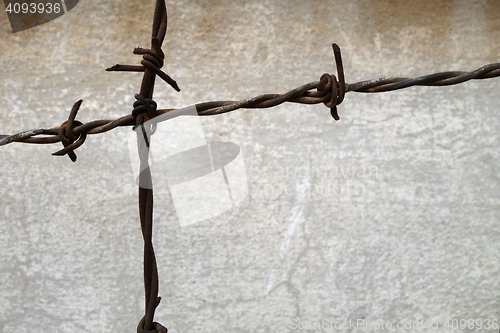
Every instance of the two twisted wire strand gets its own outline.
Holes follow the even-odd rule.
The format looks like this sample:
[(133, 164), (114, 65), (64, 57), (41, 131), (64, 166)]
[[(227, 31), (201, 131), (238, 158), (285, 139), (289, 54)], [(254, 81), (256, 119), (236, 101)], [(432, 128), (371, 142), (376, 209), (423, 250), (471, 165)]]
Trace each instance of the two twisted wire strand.
[[(500, 77), (500, 63), (493, 63), (470, 72), (457, 71), (436, 73), (415, 78), (403, 78), (393, 77), (368, 80), (350, 84), (345, 83), (345, 92), (356, 92), (369, 93), (384, 92), (402, 89), (414, 86), (443, 86), (459, 84), (471, 80), (479, 80)], [(330, 91), (314, 91), (321, 81), (314, 81), (296, 88), (284, 94), (266, 94), (238, 101), (216, 101), (201, 103), (195, 105), (200, 116), (209, 116), (221, 114), (237, 110), (241, 108), (270, 108), (286, 102), (305, 104), (318, 104), (330, 100), (331, 95)], [(62, 126), (34, 129), (11, 135), (0, 135), (0, 146), (16, 142), (39, 144), (47, 144), (60, 142), (59, 132)], [(96, 120), (73, 127), (73, 132), (76, 136), (87, 134), (98, 134), (106, 132), (118, 127), (135, 126), (135, 118), (130, 114), (114, 120)], [(165, 114), (176, 109), (156, 109), (157, 115)], [(43, 135), (46, 137), (36, 137)]]
[[(144, 243), (144, 260), (143, 267), (145, 298), (145, 313), (137, 327), (137, 333), (167, 333), (167, 328), (154, 320), (155, 311), (161, 300), (158, 294), (159, 288), (158, 269), (152, 240), (153, 226), (153, 199), (154, 201), (152, 182), (148, 159), (149, 151), (149, 144), (139, 139), (142, 134), (137, 133), (138, 150), (140, 161), (139, 187), (138, 191), (139, 203), (139, 214)], [(156, 103), (152, 101), (156, 74), (179, 92), (176, 82), (160, 69), (163, 65), (164, 54), (161, 48), (166, 32), (168, 19), (165, 0), (156, 0), (151, 40), (151, 50), (139, 49), (138, 54), (144, 54), (141, 63), (145, 68), (140, 90), (140, 94), (136, 94), (135, 97), (139, 103), (134, 103), (134, 109), (131, 115), (133, 119), (134, 126), (141, 126), (144, 131), (143, 124), (155, 115)]]

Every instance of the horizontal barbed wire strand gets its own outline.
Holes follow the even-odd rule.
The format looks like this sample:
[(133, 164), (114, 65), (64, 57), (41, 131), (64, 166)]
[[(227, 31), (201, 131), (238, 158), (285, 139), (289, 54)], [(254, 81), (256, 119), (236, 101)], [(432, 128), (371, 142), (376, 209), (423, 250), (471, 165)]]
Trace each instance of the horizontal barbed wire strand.
[[(436, 73), (415, 78), (401, 78), (393, 77), (368, 80), (350, 84), (345, 83), (345, 92), (357, 92), (368, 93), (387, 92), (415, 86), (443, 86), (459, 84), (471, 80), (477, 80), (500, 77), (500, 63), (493, 63), (470, 72), (457, 71)], [(305, 104), (315, 104), (324, 103), (330, 99), (330, 91), (311, 91), (318, 88), (319, 81), (314, 81), (301, 86), (283, 94), (266, 94), (238, 101), (214, 101), (195, 104), (199, 116), (208, 116), (222, 114), (244, 108), (270, 108), (286, 102)], [(34, 129), (11, 135), (0, 135), (0, 146), (6, 145), (15, 142), (38, 144), (45, 144), (56, 143), (61, 141), (58, 135), (61, 126)], [(96, 120), (74, 127), (73, 131), (75, 135), (104, 133), (118, 127), (135, 126), (135, 118), (130, 114), (114, 120)], [(177, 109), (156, 109), (157, 116)], [(46, 135), (43, 137), (35, 137), (40, 135)]]

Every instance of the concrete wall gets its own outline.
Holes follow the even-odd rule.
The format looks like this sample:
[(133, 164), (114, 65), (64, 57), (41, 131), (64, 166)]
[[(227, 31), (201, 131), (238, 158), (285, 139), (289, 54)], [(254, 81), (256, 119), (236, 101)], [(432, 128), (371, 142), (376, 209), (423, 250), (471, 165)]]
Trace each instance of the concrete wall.
[[(265, 110), (242, 110), (201, 120), (208, 141), (228, 141), (240, 145), (247, 170), (249, 195), (239, 207), (204, 222), (181, 228), (167, 186), (156, 183), (154, 241), (159, 266), (161, 303), (155, 318), (174, 332), (295, 332), (299, 322), (345, 323), (350, 321), (439, 323), (439, 331), (451, 319), (500, 319), (500, 224), (499, 78), (447, 87), (415, 87), (391, 93), (369, 94), (348, 93), (339, 110), (341, 120), (335, 123), (324, 106), (288, 104)], [(347, 82), (390, 76), (413, 77), (447, 70), (472, 70), (500, 60), (500, 1), (282, 1), (261, 0), (255, 1), (168, 1), (169, 22), (164, 47), (166, 62), (164, 69), (180, 84), (180, 94), (158, 80), (154, 97), (161, 108), (175, 108), (210, 100), (238, 100), (264, 93), (282, 93), (336, 71), (330, 44), (337, 42), (342, 49)], [(0, 332), (133, 332), (143, 314), (142, 239), (138, 215), (137, 188), (133, 182), (126, 141), (133, 133), (128, 127), (89, 137), (77, 152), (78, 162), (50, 155), (63, 146), (15, 144), (0, 147), (1, 172), (0, 179)], [(78, 120), (112, 119), (129, 113), (143, 75), (135, 73), (110, 73), (103, 70), (115, 64), (138, 64), (141, 58), (131, 53), (135, 46), (148, 47), (154, 1), (120, 0), (112, 1), (82, 1), (66, 15), (40, 26), (13, 35), (6, 14), (0, 14), (0, 134), (13, 134), (27, 129), (58, 125), (66, 120), (73, 103), (83, 98)], [(401, 330), (411, 332), (428, 331), (423, 329)], [(475, 327), (469, 332), (485, 332)]]

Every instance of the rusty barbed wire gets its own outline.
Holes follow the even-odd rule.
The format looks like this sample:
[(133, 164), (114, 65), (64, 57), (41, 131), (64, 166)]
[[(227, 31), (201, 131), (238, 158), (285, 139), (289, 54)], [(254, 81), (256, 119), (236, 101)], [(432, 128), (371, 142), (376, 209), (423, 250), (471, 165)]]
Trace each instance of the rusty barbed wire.
[[(134, 116), (130, 114), (114, 120), (96, 120), (85, 123), (67, 121), (59, 126), (34, 129), (11, 135), (0, 135), (0, 146), (16, 142), (36, 144), (48, 144), (62, 142), (66, 147), (53, 155), (61, 155), (68, 154), (83, 144), (87, 135), (104, 133), (118, 127), (129, 126), (136, 126)], [(195, 104), (199, 116), (209, 116), (221, 114), (244, 108), (270, 108), (286, 102), (305, 104), (328, 104), (333, 95), (331, 87), (339, 88), (342, 84), (325, 74), (320, 80), (307, 83), (284, 94), (266, 94), (238, 101), (214, 101)], [(393, 91), (414, 86), (442, 86), (455, 85), (471, 80), (477, 80), (500, 77), (500, 63), (493, 63), (479, 68), (470, 72), (457, 71), (436, 73), (415, 78), (407, 78), (391, 77), (362, 81), (350, 84), (345, 82), (344, 93), (351, 92), (372, 93)], [(144, 67), (136, 66), (114, 65), (110, 70), (144, 71)], [(69, 140), (62, 140), (59, 134), (63, 127), (69, 135), (68, 139), (80, 138), (69, 145)], [(162, 115), (176, 109), (157, 109), (155, 114)], [(335, 106), (342, 102), (343, 94), (337, 93), (337, 98)], [(81, 104), (81, 100), (76, 103), (77, 107), (76, 112)], [(151, 55), (140, 48), (145, 56)], [(174, 88), (179, 89), (176, 84), (171, 84)], [(340, 69), (339, 78), (344, 72)]]
[[(143, 272), (145, 296), (145, 313), (137, 327), (137, 333), (167, 333), (167, 328), (154, 320), (155, 312), (162, 298), (158, 296), (159, 284), (157, 264), (152, 240), (153, 226), (153, 189), (148, 159), (149, 145), (144, 149), (142, 141), (138, 135), (138, 150), (140, 161), (141, 172), (139, 176), (139, 188), (138, 192), (139, 214), (144, 243), (143, 262)], [(151, 49), (136, 48), (133, 53), (144, 55), (141, 63), (145, 68), (135, 68), (144, 73), (140, 89), (140, 93), (135, 95), (137, 102), (133, 104), (134, 108), (131, 115), (134, 120), (135, 126), (140, 126), (144, 130), (143, 124), (156, 115), (156, 103), (152, 100), (156, 74), (176, 90), (180, 91), (175, 81), (159, 69), (163, 66), (164, 54), (161, 48), (167, 29), (167, 11), (165, 0), (156, 0), (151, 38)]]
[[(127, 115), (114, 120), (97, 120), (83, 123), (75, 119), (83, 101), (79, 100), (73, 106), (67, 120), (59, 126), (29, 130), (12, 135), (0, 135), (0, 146), (16, 142), (38, 144), (46, 144), (62, 142), (64, 148), (52, 154), (58, 156), (67, 155), (74, 163), (77, 157), (74, 151), (84, 143), (88, 135), (103, 133), (118, 127), (130, 126), (141, 127), (145, 140), (139, 140), (138, 132), (138, 148), (140, 160), (139, 191), (139, 214), (144, 243), (144, 268), (145, 312), (137, 327), (137, 333), (168, 333), (166, 327), (154, 321), (155, 311), (161, 299), (158, 295), (159, 286), (157, 265), (152, 241), (153, 219), (153, 194), (151, 176), (148, 163), (149, 145), (144, 124), (150, 119), (176, 109), (157, 109), (157, 103), (152, 99), (156, 75), (158, 76), (177, 91), (181, 91), (176, 82), (161, 70), (164, 63), (164, 54), (161, 48), (167, 29), (167, 12), (165, 0), (156, 0), (150, 49), (135, 48), (133, 53), (144, 56), (140, 66), (116, 65), (107, 69), (107, 71), (125, 71), (144, 72), (140, 93), (135, 95), (136, 101), (133, 105), (133, 111)], [(458, 84), (475, 79), (486, 79), (500, 76), (500, 63), (490, 64), (471, 72), (444, 72), (413, 78), (384, 78), (348, 84), (345, 81), (340, 49), (337, 44), (332, 44), (338, 77), (327, 73), (323, 74), (318, 81), (308, 83), (283, 94), (265, 94), (239, 101), (215, 101), (195, 104), (199, 116), (208, 116), (222, 114), (244, 108), (269, 108), (288, 102), (306, 104), (317, 104), (322, 103), (329, 108), (333, 118), (339, 120), (337, 105), (341, 104), (346, 93), (351, 91), (371, 93), (389, 91), (415, 86), (441, 86)], [(154, 126), (149, 131), (154, 132)]]

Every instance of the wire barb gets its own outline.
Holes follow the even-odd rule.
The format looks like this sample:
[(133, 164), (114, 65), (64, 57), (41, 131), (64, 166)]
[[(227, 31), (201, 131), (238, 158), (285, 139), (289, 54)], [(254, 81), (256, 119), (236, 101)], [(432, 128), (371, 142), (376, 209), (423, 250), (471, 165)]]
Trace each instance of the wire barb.
[(173, 87), (176, 91), (180, 92), (180, 89), (175, 80), (174, 81), (171, 77), (161, 70), (164, 64), (164, 54), (161, 48), (161, 43), (157, 36), (153, 36), (151, 42), (152, 46), (151, 49), (147, 49), (136, 47), (133, 52), (134, 54), (143, 55), (143, 59), (141, 62), (142, 66), (123, 65), (117, 64), (111, 67), (106, 69), (106, 71), (126, 71), (143, 72), (147, 69), (161, 78), (168, 84)]
[(76, 162), (77, 156), (73, 151), (82, 145), (85, 142), (87, 134), (82, 132), (77, 138), (73, 130), (74, 125), (83, 125), (83, 123), (75, 120), (75, 118), (81, 105), (84, 100), (79, 100), (74, 104), (67, 121), (63, 123), (60, 127), (58, 134), (57, 134), (64, 146), (64, 148), (52, 154), (56, 156), (63, 156), (67, 154), (72, 161), (72, 162)]
[(145, 98), (141, 95), (139, 94), (135, 94), (134, 97), (136, 98), (136, 102), (133, 103), (134, 108), (132, 112), (132, 115), (135, 119), (139, 113), (142, 113), (147, 112), (149, 116), (150, 119), (156, 117), (156, 112), (157, 104), (154, 100)]
[[(155, 101), (151, 99), (145, 99), (141, 94), (134, 94), (137, 101), (133, 103), (134, 108), (132, 112), (132, 115), (136, 120), (139, 113), (147, 113), (150, 119), (156, 117), (156, 111), (157, 105)], [(157, 123), (152, 123), (150, 127), (146, 130), (144, 124), (135, 125), (132, 129), (135, 131), (137, 127), (141, 127), (142, 134), (144, 139), (144, 142), (149, 149), (150, 143), (148, 138), (156, 132), (157, 127)]]

